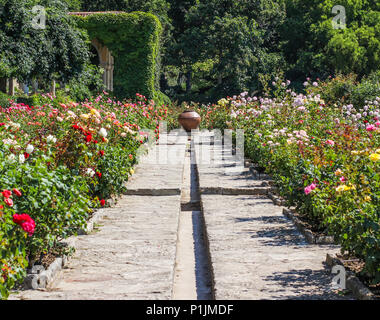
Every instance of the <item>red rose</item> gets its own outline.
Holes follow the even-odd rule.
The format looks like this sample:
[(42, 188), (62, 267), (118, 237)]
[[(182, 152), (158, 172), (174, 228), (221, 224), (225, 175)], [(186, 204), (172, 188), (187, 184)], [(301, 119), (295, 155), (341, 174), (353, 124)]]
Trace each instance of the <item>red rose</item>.
[(13, 207), (13, 200), (10, 198), (6, 198), (4, 201), (7, 205), (11, 207), (12, 205)]
[(96, 174), (100, 179), (102, 175), (102, 173), (100, 172), (96, 172)]
[(92, 139), (92, 135), (87, 135), (86, 138), (86, 142), (91, 142)]
[(7, 190), (4, 190), (2, 193), (4, 197), (5, 198), (9, 198), (11, 195), (12, 194), (11, 191)]
[(102, 150), (100, 150), (99, 153), (101, 156), (104, 156), (105, 152)]
[(104, 199), (100, 200), (101, 207), (102, 206), (106, 205), (105, 204), (105, 200)]
[(15, 188), (14, 190), (13, 188), (13, 193), (17, 196), (19, 197), (23, 195), (22, 194), (19, 190)]
[(13, 222), (21, 226), (23, 230), (29, 234), (29, 236), (32, 236), (34, 232), (35, 228), (35, 223), (33, 219), (27, 214), (16, 214), (14, 215), (13, 216)]
[(96, 144), (99, 142), (96, 140), (93, 141), (95, 145)]
[(25, 152), (24, 155), (25, 159), (27, 159), (31, 156), (29, 154)]
[(131, 160), (133, 159), (133, 155), (131, 154), (129, 154), (130, 161)]

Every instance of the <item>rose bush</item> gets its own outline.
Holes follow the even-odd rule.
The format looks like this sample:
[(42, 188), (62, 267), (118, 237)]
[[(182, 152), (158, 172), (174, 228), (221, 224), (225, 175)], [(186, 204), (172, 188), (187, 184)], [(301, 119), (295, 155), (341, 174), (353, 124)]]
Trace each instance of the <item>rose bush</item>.
[(289, 205), (295, 206), (303, 218), (318, 232), (324, 232), (334, 236), (341, 245), (343, 250), (365, 260), (365, 274), (375, 282), (380, 282), (380, 113), (380, 97), (362, 103), (363, 107), (334, 103), (326, 104), (319, 94), (313, 93), (320, 83), (309, 79), (305, 83), (307, 94), (298, 94), (288, 87), (290, 82), (273, 82), (275, 95), (262, 97), (249, 97), (247, 92), (221, 100), (215, 105), (199, 106), (195, 109), (203, 118), (202, 126), (207, 128), (232, 129), (245, 129), (245, 154), (272, 176), (281, 195), (286, 198)]
[(70, 102), (62, 103), (49, 95), (39, 96), (40, 105), (30, 106), (22, 104), (12, 103), (6, 108), (0, 108), (0, 193), (0, 298), (7, 298), (10, 289), (24, 278), (26, 268), (40, 262), (41, 258), (63, 239), (73, 234), (86, 223), (94, 208), (104, 206), (108, 197), (119, 194), (123, 191), (125, 182), (133, 172), (132, 167), (137, 161), (137, 152), (148, 140), (141, 130), (151, 130), (154, 139), (159, 138), (159, 121), (167, 119), (168, 109), (163, 106), (156, 106), (154, 102), (138, 94), (134, 100), (120, 102), (111, 99), (105, 91), (102, 95), (81, 103)]

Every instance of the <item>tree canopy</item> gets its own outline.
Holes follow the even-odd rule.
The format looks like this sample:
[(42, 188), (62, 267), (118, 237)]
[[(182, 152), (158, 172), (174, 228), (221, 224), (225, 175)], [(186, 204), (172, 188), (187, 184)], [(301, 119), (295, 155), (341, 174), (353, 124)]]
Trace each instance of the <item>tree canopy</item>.
[[(31, 0), (0, 0), (1, 7), (0, 24), (0, 51), (1, 55), (0, 70), (0, 77), (6, 76), (24, 80), (40, 77), (47, 80), (56, 79), (67, 81), (81, 73), (89, 60), (89, 56), (87, 40), (83, 32), (75, 28), (67, 12), (66, 3), (56, 0), (35, 1)], [(46, 12), (46, 25), (42, 28), (36, 28), (33, 24), (38, 14), (37, 10), (34, 14), (32, 9), (37, 4), (43, 6)]]
[[(355, 73), (360, 78), (380, 70), (380, 0), (343, 0), (338, 3), (345, 9), (346, 27), (342, 29), (334, 28), (332, 21), (337, 14), (333, 9), (337, 2), (330, 0), (147, 0), (0, 0), (3, 9), (0, 15), (0, 76), (11, 75), (21, 78), (35, 76), (69, 78), (80, 71), (88, 57), (84, 36), (71, 23), (66, 11), (143, 11), (155, 14), (163, 26), (160, 54), (157, 62), (161, 64), (161, 89), (173, 98), (188, 99), (195, 97), (214, 100), (227, 94), (231, 95), (247, 90), (252, 92), (262, 89), (260, 74), (272, 79), (283, 72), (292, 82), (302, 84), (306, 77), (325, 79), (332, 75)], [(29, 22), (34, 17), (30, 10), (35, 3), (47, 6), (48, 21), (46, 30), (34, 30)]]

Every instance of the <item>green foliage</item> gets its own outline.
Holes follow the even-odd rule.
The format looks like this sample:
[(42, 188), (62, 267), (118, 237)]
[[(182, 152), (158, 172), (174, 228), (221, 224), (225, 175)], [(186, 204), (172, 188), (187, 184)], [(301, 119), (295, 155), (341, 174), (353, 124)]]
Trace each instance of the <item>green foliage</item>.
[(82, 73), (77, 77), (71, 80), (67, 85), (67, 89), (69, 93), (71, 99), (75, 101), (83, 101), (86, 99), (90, 99), (94, 92), (95, 93), (101, 92), (105, 89), (102, 78), (102, 73), (101, 69), (97, 66), (93, 65), (86, 65), (86, 66)]
[[(7, 77), (12, 77), (22, 80), (26, 80), (41, 77), (48, 80), (53, 79), (67, 81), (81, 73), (85, 64), (89, 58), (87, 47), (83, 33), (74, 28), (68, 15), (66, 5), (62, 2), (57, 0), (53, 1), (49, 0), (34, 1), (30, 0), (1, 0), (0, 3), (3, 9), (0, 15), (0, 36), (1, 68)], [(42, 29), (33, 28), (32, 22), (35, 17), (31, 9), (36, 4), (44, 6), (46, 10), (46, 28)]]
[(14, 99), (14, 98), (0, 91), (0, 107), (8, 107), (10, 103), (9, 104), (9, 100)]
[(114, 93), (118, 98), (133, 97), (138, 92), (150, 98), (155, 98), (157, 86), (156, 76), (158, 72), (157, 58), (159, 53), (159, 42), (162, 28), (158, 18), (151, 14), (141, 12), (129, 13), (131, 14), (124, 13), (120, 14), (102, 13), (90, 15), (86, 17), (75, 17), (79, 26), (87, 30), (91, 39), (97, 39), (106, 46), (112, 53), (115, 58), (114, 85)]
[(366, 101), (370, 101), (375, 99), (380, 96), (380, 74), (379, 73), (373, 73), (369, 76), (364, 78), (359, 83), (355, 74), (350, 74), (346, 76), (341, 75), (323, 82), (317, 87), (312, 88), (310, 91), (321, 96), (326, 102), (334, 104), (337, 103), (340, 105), (347, 104), (352, 104), (358, 107), (363, 107), (366, 103)]
[[(326, 78), (330, 75), (341, 73), (346, 74), (354, 72), (360, 76), (367, 75), (380, 68), (380, 21), (379, 5), (376, 1), (344, 0), (337, 3), (330, 0), (319, 1), (315, 0), (286, 0), (287, 18), (281, 28), (282, 51), (284, 52), (288, 65), (286, 65), (288, 74), (294, 81), (298, 78), (304, 79), (308, 76)], [(336, 14), (332, 13), (332, 8), (338, 4), (346, 9), (346, 29), (333, 29), (332, 20)]]
[[(213, 0), (207, 1), (185, 2), (182, 6), (176, 1), (172, 1), (174, 6), (170, 12), (178, 13), (178, 17), (174, 17), (174, 35), (178, 37), (173, 41), (173, 45), (169, 50), (171, 57), (170, 62), (181, 69), (182, 73), (186, 75), (187, 80), (186, 87), (186, 93), (197, 90), (197, 93), (207, 95), (210, 100), (215, 100), (225, 95), (237, 94), (247, 89), (256, 90), (258, 82), (258, 73), (268, 69), (275, 72), (283, 61), (276, 56), (277, 47), (276, 42), (278, 37), (277, 26), (286, 17), (282, 1), (228, 1)], [(210, 64), (211, 59), (213, 68), (199, 80), (199, 74), (193, 75), (193, 66), (206, 63)]]

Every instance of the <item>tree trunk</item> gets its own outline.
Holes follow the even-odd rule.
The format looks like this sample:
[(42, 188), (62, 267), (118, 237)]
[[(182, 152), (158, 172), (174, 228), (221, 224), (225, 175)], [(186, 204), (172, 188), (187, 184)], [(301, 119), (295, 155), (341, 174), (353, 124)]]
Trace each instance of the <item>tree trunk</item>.
[(38, 82), (35, 78), (33, 81), (32, 79), (32, 94), (36, 94), (38, 89)]
[(222, 75), (220, 74), (218, 74), (218, 85), (221, 85), (222, 83)]
[(182, 72), (179, 72), (177, 80), (177, 83), (178, 87), (181, 87), (182, 77), (183, 76)]
[(11, 96), (14, 96), (15, 92), (15, 87), (14, 80), (15, 79), (11, 78), (9, 80), (9, 93), (7, 93)]
[(51, 93), (54, 97), (56, 94), (56, 84), (55, 80), (52, 80), (51, 87)]
[(7, 78), (0, 78), (0, 91), (4, 93), (8, 92), (7, 91)]
[(188, 71), (187, 75), (186, 78), (187, 76), (186, 85), (186, 93), (190, 94), (189, 93), (191, 92), (192, 82), (192, 71)]

